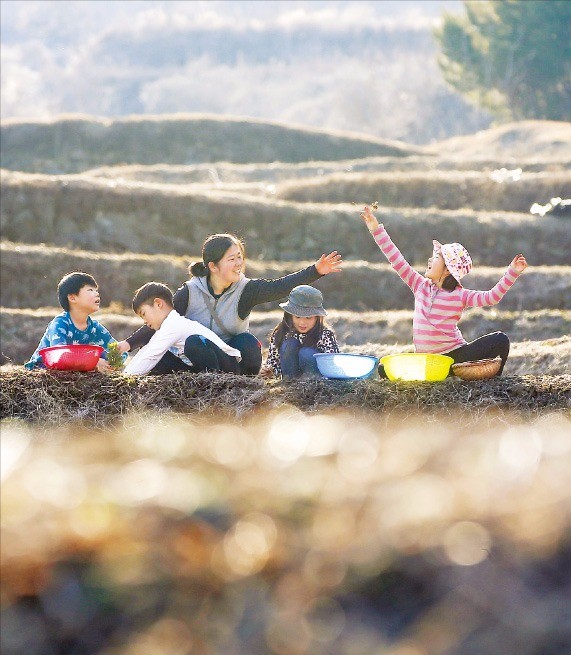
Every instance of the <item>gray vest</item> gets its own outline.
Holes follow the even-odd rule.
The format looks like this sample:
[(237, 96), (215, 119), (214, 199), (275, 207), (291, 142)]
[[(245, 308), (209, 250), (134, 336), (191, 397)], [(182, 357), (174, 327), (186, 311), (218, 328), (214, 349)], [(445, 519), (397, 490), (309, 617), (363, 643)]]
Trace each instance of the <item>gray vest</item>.
[(189, 319), (196, 321), (209, 328), (224, 341), (228, 342), (231, 337), (244, 332), (249, 332), (249, 317), (243, 320), (238, 315), (238, 304), (245, 287), (250, 280), (242, 274), (240, 280), (229, 287), (217, 300), (210, 294), (207, 284), (207, 277), (193, 277), (186, 282), (189, 292), (189, 301), (185, 315)]

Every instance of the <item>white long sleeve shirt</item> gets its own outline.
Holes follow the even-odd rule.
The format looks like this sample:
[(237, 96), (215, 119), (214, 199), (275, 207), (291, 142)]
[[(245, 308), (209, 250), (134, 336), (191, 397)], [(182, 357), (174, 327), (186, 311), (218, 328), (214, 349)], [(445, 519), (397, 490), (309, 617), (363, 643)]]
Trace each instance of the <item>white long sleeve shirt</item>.
[(179, 357), (184, 354), (184, 347), (186, 339), (190, 336), (195, 335), (203, 336), (212, 342), (229, 355), (235, 357), (238, 361), (242, 360), (240, 351), (229, 346), (211, 330), (196, 321), (185, 318), (173, 309), (167, 316), (160, 327), (154, 334), (150, 340), (128, 363), (124, 370), (125, 375), (145, 375), (152, 369), (165, 353), (169, 350)]

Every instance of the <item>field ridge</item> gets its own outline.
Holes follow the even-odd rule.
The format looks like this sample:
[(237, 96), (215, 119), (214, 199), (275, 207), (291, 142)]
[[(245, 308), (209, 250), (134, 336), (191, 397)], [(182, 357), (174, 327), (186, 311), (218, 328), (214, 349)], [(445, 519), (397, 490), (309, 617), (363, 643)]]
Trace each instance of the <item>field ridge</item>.
[(49, 173), (76, 172), (102, 165), (129, 163), (151, 164), (160, 163), (184, 164), (215, 161), (233, 161), (237, 163), (282, 161), (289, 162), (354, 158), (376, 155), (404, 156), (421, 152), (423, 148), (408, 145), (397, 141), (337, 130), (322, 130), (257, 119), (201, 114), (149, 115), (110, 119), (76, 115), (65, 116), (46, 121), (6, 120), (1, 123), (3, 165), (11, 169)]
[[(150, 255), (131, 253), (108, 253), (2, 241), (0, 248), (0, 273), (1, 303), (3, 307), (26, 307), (35, 308), (53, 304), (58, 281), (65, 274), (73, 270), (87, 270), (98, 280), (104, 305), (117, 304), (130, 308), (133, 292), (144, 283), (153, 280), (164, 282), (174, 291), (188, 278), (187, 268), (190, 263), (199, 259), (199, 250), (194, 256)], [(360, 311), (406, 309), (412, 308), (412, 297), (408, 288), (399, 279), (373, 242), (373, 249), (371, 261), (357, 260), (345, 260), (342, 272), (321, 278), (315, 284), (324, 294), (326, 306), (331, 309)], [(496, 309), (509, 310), (536, 311), (542, 309), (571, 309), (571, 266), (539, 266), (533, 264), (518, 280)], [(246, 273), (249, 277), (274, 279), (308, 266), (315, 260), (271, 261), (247, 258)], [(465, 278), (464, 284), (467, 288), (490, 289), (499, 279), (510, 261), (500, 267), (475, 266), (475, 271)], [(429, 253), (424, 252), (424, 258), (412, 263), (423, 273)], [(277, 308), (277, 303), (267, 303), (256, 308), (266, 310)], [(364, 238), (373, 241), (358, 222), (356, 227), (364, 232)]]
[(1, 419), (25, 419), (45, 426), (78, 422), (93, 424), (102, 429), (128, 414), (147, 413), (151, 407), (155, 413), (204, 414), (235, 419), (281, 407), (295, 407), (307, 412), (339, 410), (352, 411), (359, 414), (384, 412), (409, 414), (414, 412), (472, 420), (490, 412), (495, 414), (520, 412), (532, 416), (545, 411), (567, 411), (571, 405), (571, 375), (529, 375), (497, 378), (490, 380), (468, 383), (453, 377), (440, 383), (389, 382), (385, 380), (346, 381), (314, 380), (283, 382), (268, 382), (259, 378), (216, 373), (179, 374), (138, 378), (112, 375), (43, 371), (26, 372), (19, 369), (0, 371)]
[[(142, 184), (128, 185), (111, 180), (71, 179), (55, 176), (14, 173), (3, 170), (1, 188), (1, 238), (13, 241), (73, 247), (98, 251), (185, 254), (199, 251), (203, 240), (214, 231), (228, 231), (236, 233), (246, 241), (249, 256), (255, 258), (289, 260), (315, 258), (324, 251), (342, 248), (345, 258), (375, 260), (378, 256), (378, 249), (360, 222), (357, 207), (349, 203), (360, 199), (354, 194), (348, 195), (346, 204), (295, 202), (213, 190), (194, 191), (188, 187), (149, 188)], [(426, 260), (432, 239), (437, 238), (442, 242), (458, 240), (458, 234), (479, 265), (496, 265), (502, 260), (509, 262), (517, 252), (533, 252), (534, 264), (569, 264), (571, 234), (567, 219), (547, 216), (541, 219), (528, 213), (496, 211), (479, 212), (469, 208), (463, 209), (415, 208), (382, 206), (379, 213), (411, 261)]]

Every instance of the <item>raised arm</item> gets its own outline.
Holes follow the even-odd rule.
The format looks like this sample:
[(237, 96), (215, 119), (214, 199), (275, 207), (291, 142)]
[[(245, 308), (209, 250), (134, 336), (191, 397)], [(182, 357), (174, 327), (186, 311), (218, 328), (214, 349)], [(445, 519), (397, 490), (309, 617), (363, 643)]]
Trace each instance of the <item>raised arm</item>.
[(487, 291), (481, 291), (465, 289), (462, 290), (462, 300), (465, 307), (476, 307), (491, 306), (499, 303), (502, 298), (513, 285), (518, 277), (527, 268), (527, 263), (523, 255), (519, 254), (511, 262), (507, 270), (494, 287)]
[(393, 268), (401, 278), (409, 287), (415, 293), (419, 286), (425, 279), (422, 275), (413, 269), (393, 242), (387, 232), (383, 224), (380, 224), (372, 212), (370, 207), (366, 206), (360, 215), (376, 242), (378, 246), (384, 254)]
[(327, 255), (323, 254), (313, 265), (301, 270), (273, 280), (259, 279), (251, 279), (244, 289), (238, 305), (238, 314), (241, 319), (245, 319), (256, 305), (267, 302), (271, 302), (286, 297), (293, 288), (302, 284), (309, 284), (325, 275), (341, 271), (342, 257), (336, 250)]

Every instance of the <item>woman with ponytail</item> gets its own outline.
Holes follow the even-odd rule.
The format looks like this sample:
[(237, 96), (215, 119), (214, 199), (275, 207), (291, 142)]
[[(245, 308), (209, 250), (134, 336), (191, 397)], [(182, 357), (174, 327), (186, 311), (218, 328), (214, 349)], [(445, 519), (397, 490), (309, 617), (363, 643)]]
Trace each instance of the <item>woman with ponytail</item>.
[[(278, 300), (288, 295), (295, 286), (312, 282), (327, 274), (340, 271), (342, 262), (341, 255), (334, 251), (327, 255), (323, 254), (315, 263), (304, 269), (274, 280), (256, 279), (247, 278), (244, 273), (245, 263), (244, 243), (233, 234), (214, 234), (207, 238), (202, 247), (202, 260), (191, 264), (188, 269), (190, 277), (174, 294), (174, 307), (180, 314), (209, 328), (231, 347), (241, 351), (242, 358), (237, 372), (235, 360), (206, 339), (204, 347), (217, 354), (218, 362), (217, 370), (253, 375), (259, 374), (262, 360), (260, 342), (249, 330), (249, 319), (252, 309), (259, 304)], [(133, 350), (147, 344), (153, 334), (151, 327), (143, 326), (119, 345), (122, 352)], [(167, 352), (150, 373), (167, 373), (189, 369), (180, 367), (180, 359)]]

